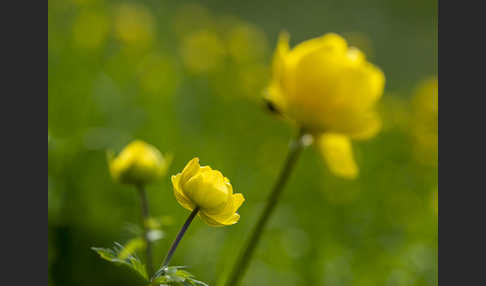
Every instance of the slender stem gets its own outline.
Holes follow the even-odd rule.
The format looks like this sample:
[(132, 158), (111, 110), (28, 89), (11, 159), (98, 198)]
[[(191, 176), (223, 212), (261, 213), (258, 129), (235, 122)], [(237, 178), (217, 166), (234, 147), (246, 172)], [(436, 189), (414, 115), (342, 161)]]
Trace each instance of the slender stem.
[(153, 266), (152, 251), (152, 245), (148, 235), (149, 231), (148, 227), (147, 226), (147, 221), (149, 218), (149, 210), (147, 196), (145, 189), (143, 186), (138, 186), (137, 190), (138, 189), (141, 201), (142, 224), (143, 230), (143, 237), (145, 241), (146, 245), (146, 256), (147, 270), (150, 277), (154, 272)]
[(304, 146), (302, 140), (305, 133), (301, 130), (296, 138), (291, 143), (289, 147), (289, 151), (284, 165), (271, 193), (268, 198), (264, 209), (248, 241), (244, 250), (239, 257), (233, 268), (232, 272), (228, 281), (227, 286), (236, 286), (239, 281), (244, 274), (265, 227), (278, 201), (280, 195), (295, 165)]
[(173, 243), (172, 244), (170, 249), (166, 256), (162, 265), (162, 269), (168, 266), (173, 255), (176, 249), (182, 238), (192, 221), (199, 211), (199, 207), (196, 207), (190, 214), (188, 218), (186, 220), (184, 224), (181, 228)]

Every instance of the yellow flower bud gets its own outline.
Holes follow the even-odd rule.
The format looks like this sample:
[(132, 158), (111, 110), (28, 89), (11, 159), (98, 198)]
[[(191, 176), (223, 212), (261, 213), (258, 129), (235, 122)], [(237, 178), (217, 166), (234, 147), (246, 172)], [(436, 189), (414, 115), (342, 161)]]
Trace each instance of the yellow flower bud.
[(191, 211), (198, 207), (199, 209), (199, 216), (208, 224), (212, 226), (222, 226), (234, 224), (238, 222), (240, 215), (236, 212), (245, 200), (242, 194), (239, 193), (233, 194), (232, 186), (228, 178), (224, 177), (220, 171), (211, 169), (211, 166), (199, 166), (199, 158), (195, 157), (185, 167), (182, 172), (172, 176), (172, 182), (176, 199), (181, 206)]
[(288, 42), (289, 38), (285, 33), (280, 36), (273, 62), (273, 78), (267, 90), (267, 99), (276, 106), (278, 110), (310, 132), (315, 133), (322, 133), (327, 132), (343, 134), (360, 139), (372, 137), (380, 130), (380, 120), (374, 109), (376, 103), (383, 93), (385, 78), (381, 70), (367, 61), (364, 54), (356, 48), (349, 47), (344, 39), (338, 35), (332, 33), (303, 42), (290, 51)]
[(124, 148), (116, 158), (113, 154), (109, 154), (108, 162), (111, 175), (115, 181), (127, 184), (144, 185), (164, 175), (169, 164), (170, 159), (168, 160), (164, 158), (157, 148), (140, 140), (135, 140)]

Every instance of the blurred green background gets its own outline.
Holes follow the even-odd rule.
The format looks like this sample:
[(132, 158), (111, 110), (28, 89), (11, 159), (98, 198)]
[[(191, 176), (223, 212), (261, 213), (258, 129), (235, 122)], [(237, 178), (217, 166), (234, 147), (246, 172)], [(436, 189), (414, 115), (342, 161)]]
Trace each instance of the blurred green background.
[(188, 212), (176, 203), (169, 176), (180, 171), (191, 158), (199, 156), (202, 164), (221, 170), (231, 181), (236, 192), (242, 192), (247, 200), (240, 209), (241, 221), (231, 227), (211, 228), (197, 218), (189, 229), (173, 259), (174, 265), (188, 265), (197, 278), (213, 285), (221, 285), (249, 234), (284, 160), (289, 140), (294, 133), (292, 126), (268, 114), (261, 100), (261, 93), (270, 76), (269, 67), (278, 33), (285, 29), (291, 34), (291, 45), (328, 32), (337, 32), (366, 53), (370, 61), (382, 68), (387, 78), (385, 93), (380, 105), (385, 127), (378, 136), (368, 141), (352, 143), (361, 172), (358, 180), (348, 181), (331, 175), (315, 147), (306, 149), (291, 178), (242, 284), (249, 285), (437, 285), (437, 214), (438, 210), (437, 151), (437, 90), (424, 81), (437, 76), (437, 1), (332, 0), (328, 1), (140, 1), (48, 0), (48, 249), (49, 285), (144, 285), (135, 273), (102, 260), (91, 250), (90, 246), (111, 247), (113, 241), (124, 243), (131, 238), (130, 225), (139, 223), (139, 202), (135, 189), (112, 182), (107, 168), (106, 150), (118, 151), (133, 139), (142, 139), (175, 156), (167, 176), (148, 187), (151, 215), (163, 218), (165, 237), (155, 245), (156, 265), (160, 263)]

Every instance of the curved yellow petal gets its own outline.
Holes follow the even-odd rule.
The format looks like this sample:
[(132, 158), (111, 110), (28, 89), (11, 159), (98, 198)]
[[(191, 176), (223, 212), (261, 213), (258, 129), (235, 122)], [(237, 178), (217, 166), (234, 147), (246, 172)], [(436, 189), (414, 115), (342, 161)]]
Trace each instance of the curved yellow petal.
[(207, 224), (210, 226), (217, 227), (221, 227), (226, 225), (221, 223), (220, 223), (208, 216), (207, 216), (205, 212), (200, 211), (199, 213), (199, 217)]
[(228, 178), (226, 177), (224, 177), (224, 182), (228, 188), (230, 196), (231, 195), (233, 194), (233, 188)]
[[(359, 111), (368, 110), (373, 107), (383, 94), (385, 83), (385, 75), (379, 68), (370, 63), (364, 62), (364, 55), (362, 56), (355, 56), (355, 58), (363, 58), (360, 60), (347, 61), (340, 76), (336, 85), (337, 88), (335, 92), (341, 98), (342, 102), (338, 102), (340, 105), (345, 103), (351, 108)], [(354, 48), (354, 53), (362, 53)]]
[(201, 211), (206, 218), (210, 219), (212, 223), (216, 222), (222, 225), (229, 225), (233, 224), (237, 222), (239, 218), (239, 216), (236, 212), (245, 200), (243, 195), (239, 193), (232, 195), (225, 206), (221, 209), (205, 210)]
[(236, 193), (238, 194), (233, 194), (233, 196), (232, 197), (235, 211), (242, 205), (245, 200), (244, 196), (240, 193)]
[(183, 186), (184, 194), (188, 197), (198, 206), (202, 209), (213, 209), (226, 204), (230, 195), (230, 190), (225, 182), (222, 173), (217, 170), (206, 169), (202, 170), (202, 169), (194, 176), (189, 179)]
[(286, 32), (281, 32), (279, 35), (277, 47), (274, 56), (272, 66), (273, 72), (275, 77), (279, 78), (280, 74), (281, 76), (285, 67), (285, 58), (286, 56), (289, 52), (289, 34)]
[(329, 33), (320, 37), (314, 38), (303, 42), (299, 44), (293, 49), (291, 51), (289, 55), (289, 64), (292, 68), (304, 55), (320, 50), (324, 50), (339, 53), (345, 53), (347, 49), (347, 44), (345, 39), (337, 34), (333, 33)]
[(208, 214), (204, 212), (200, 212), (199, 215), (202, 220), (209, 225), (215, 227), (219, 227), (232, 225), (237, 223), (240, 217), (240, 215), (236, 213), (232, 215), (229, 219), (221, 221), (219, 221), (215, 219), (211, 216), (207, 215)]
[(359, 170), (354, 158), (350, 139), (346, 136), (339, 134), (331, 133), (327, 133), (319, 136), (317, 144), (324, 159), (331, 172), (340, 177), (348, 179), (354, 179), (358, 176)]
[(285, 61), (286, 57), (289, 52), (289, 34), (285, 32), (281, 32), (279, 36), (277, 47), (273, 59), (272, 66), (273, 72), (273, 76), (272, 81), (265, 91), (264, 98), (274, 105), (279, 112), (283, 112), (286, 108), (287, 102), (284, 94), (282, 94), (282, 89), (281, 85), (285, 84), (284, 82), (284, 78), (286, 75), (286, 65)]
[[(319, 131), (329, 130), (334, 125), (333, 121), (340, 112), (342, 103), (349, 103), (344, 99), (348, 94), (339, 92), (343, 71), (346, 67), (346, 50), (342, 51), (337, 43), (335, 48), (330, 48), (328, 52), (323, 52), (319, 49), (303, 54), (293, 69), (293, 76), (288, 77), (293, 79), (295, 88), (288, 95), (288, 115), (310, 130)], [(348, 81), (347, 85), (352, 84)]]
[(237, 213), (235, 213), (230, 217), (231, 218), (225, 221), (225, 225), (230, 225), (235, 224), (239, 221), (240, 217), (241, 216)]
[(199, 171), (200, 167), (199, 163), (199, 159), (197, 156), (188, 162), (181, 173), (182, 176), (180, 180), (181, 180), (181, 184), (183, 184), (188, 181), (187, 180), (193, 176)]
[(181, 177), (182, 176), (180, 173), (172, 176), (171, 179), (173, 186), (174, 195), (178, 203), (185, 208), (191, 211), (195, 208), (195, 204), (183, 193), (180, 185)]

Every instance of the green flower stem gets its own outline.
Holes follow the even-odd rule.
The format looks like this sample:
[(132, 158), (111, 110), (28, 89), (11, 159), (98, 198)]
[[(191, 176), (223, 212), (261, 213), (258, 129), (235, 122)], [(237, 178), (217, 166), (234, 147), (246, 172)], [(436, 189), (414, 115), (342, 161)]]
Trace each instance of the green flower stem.
[(267, 223), (278, 202), (279, 197), (295, 165), (304, 146), (303, 138), (305, 133), (301, 130), (296, 138), (291, 142), (286, 160), (282, 170), (268, 198), (264, 209), (248, 241), (244, 250), (235, 264), (228, 280), (227, 286), (236, 286), (244, 274), (248, 266), (252, 256)]
[(154, 270), (153, 267), (152, 244), (149, 238), (149, 229), (147, 225), (147, 222), (149, 218), (149, 210), (147, 196), (144, 186), (139, 185), (137, 189), (138, 189), (139, 194), (141, 202), (142, 223), (143, 231), (143, 237), (146, 244), (146, 258), (147, 270), (149, 277), (152, 276)]
[(190, 214), (188, 218), (186, 220), (184, 224), (181, 228), (176, 238), (172, 244), (170, 249), (167, 255), (164, 260), (163, 265), (162, 263), (162, 268), (164, 268), (168, 266), (173, 255), (177, 247), (186, 231), (196, 215), (199, 211), (199, 207), (196, 207)]

